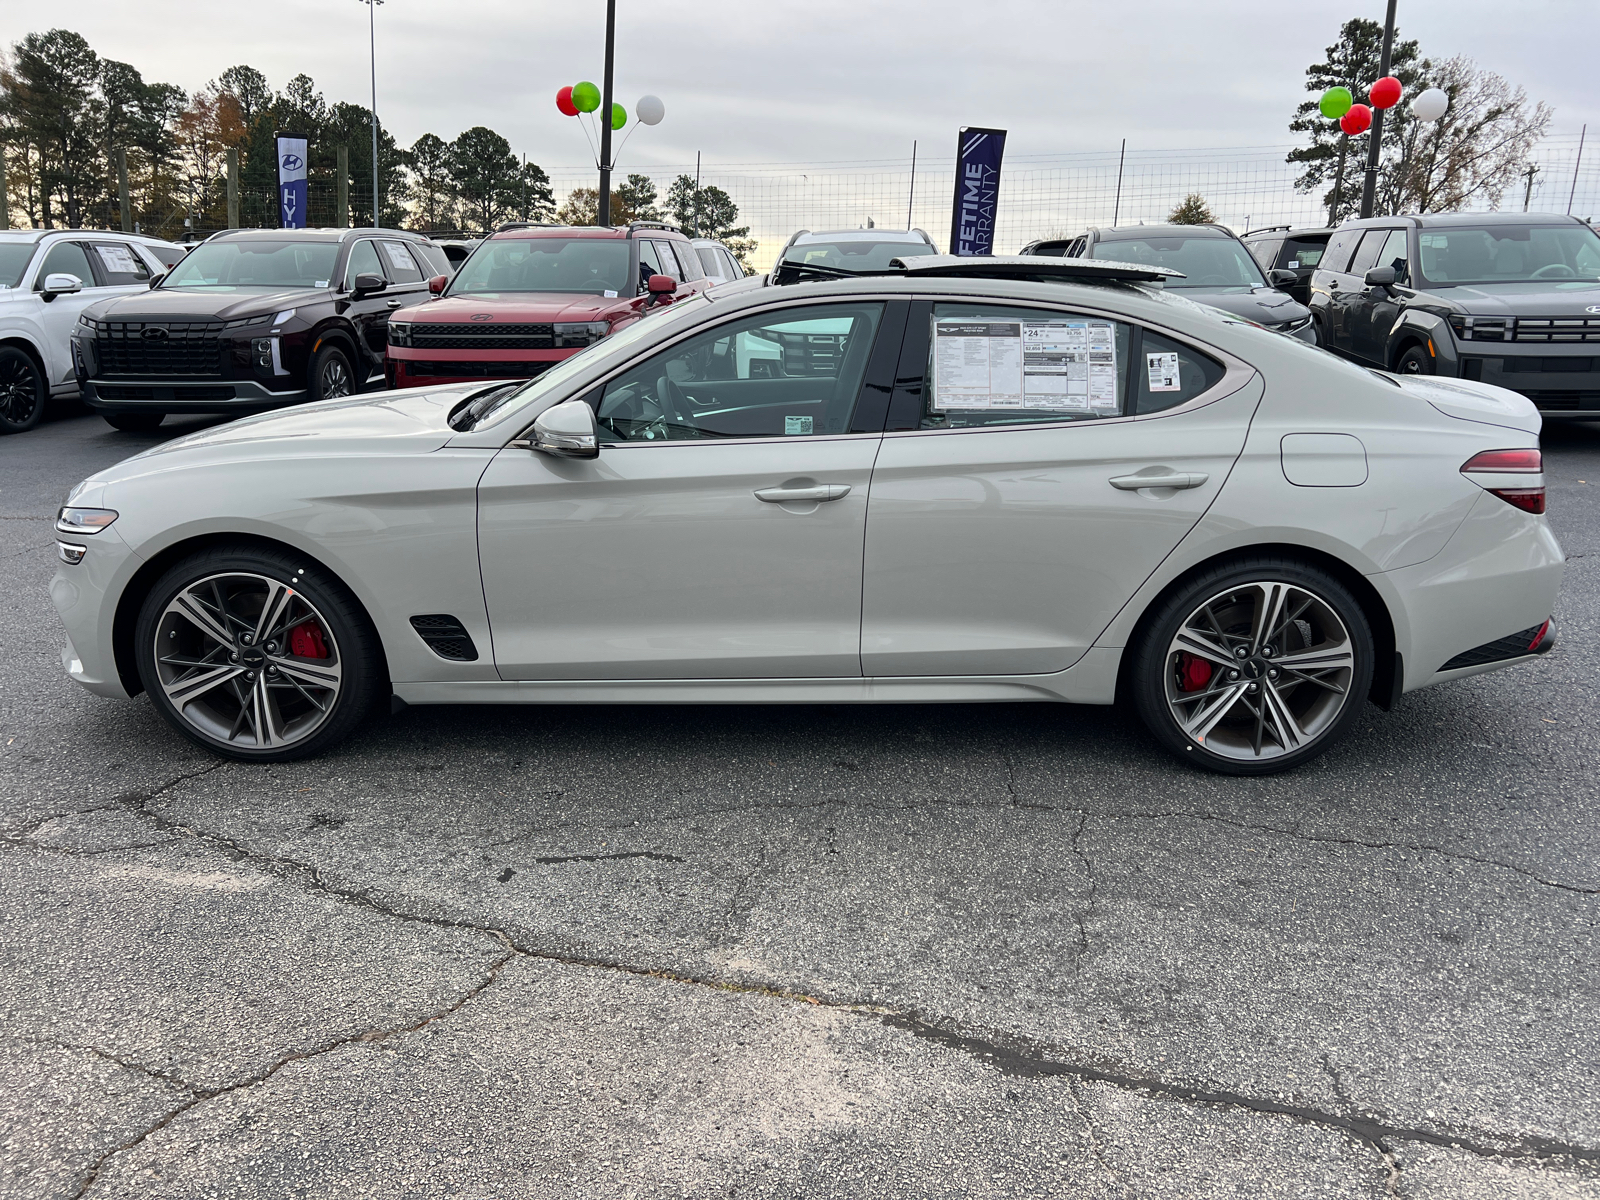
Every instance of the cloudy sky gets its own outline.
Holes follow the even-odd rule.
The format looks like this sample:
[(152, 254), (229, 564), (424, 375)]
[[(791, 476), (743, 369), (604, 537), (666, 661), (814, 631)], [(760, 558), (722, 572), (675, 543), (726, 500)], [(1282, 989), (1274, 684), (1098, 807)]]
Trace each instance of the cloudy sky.
[[(1062, 0), (867, 0), (618, 0), (617, 93), (630, 110), (640, 94), (657, 93), (666, 103), (666, 121), (632, 139), (624, 166), (691, 162), (697, 150), (716, 164), (901, 159), (917, 138), (924, 154), (950, 155), (959, 125), (1009, 128), (1008, 156), (1113, 149), (1121, 138), (1148, 149), (1282, 145), (1293, 140), (1284, 126), (1303, 89), (1305, 71), (1351, 15), (1382, 19), (1382, 0), (1118, 0), (1093, 4)], [(556, 88), (583, 78), (601, 81), (604, 0), (454, 0), (388, 0), (377, 11), (378, 113), (403, 145), (428, 131), (449, 139), (465, 127), (486, 123), (548, 168), (581, 166), (590, 154), (576, 123), (554, 110)], [(225, 0), (78, 0), (66, 7), (0, 0), (0, 29), (7, 41), (58, 22), (83, 34), (101, 55), (132, 62), (148, 78), (197, 89), (233, 63), (249, 62), (279, 87), (296, 72), (311, 74), (327, 97), (365, 103), (369, 89), (367, 6), (362, 0)], [(1582, 0), (1399, 0), (1399, 28), (1431, 57), (1467, 54), (1555, 107), (1553, 133), (1575, 133), (1586, 120), (1600, 137), (1600, 92), (1593, 86), (1600, 3)]]

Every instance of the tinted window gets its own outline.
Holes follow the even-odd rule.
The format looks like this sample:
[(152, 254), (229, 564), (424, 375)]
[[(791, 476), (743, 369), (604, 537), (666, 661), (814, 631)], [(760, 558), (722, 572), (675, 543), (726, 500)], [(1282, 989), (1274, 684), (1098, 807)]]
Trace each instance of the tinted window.
[(7, 241), (0, 241), (0, 286), (15, 287), (19, 283), (36, 249), (34, 242), (23, 243)]
[(746, 316), (697, 335), (647, 360), (606, 385), (598, 403), (598, 418), (603, 442), (640, 442), (804, 436), (848, 431), (884, 305), (875, 302), (795, 307)]
[(129, 245), (121, 243), (95, 242), (90, 243), (102, 276), (108, 286), (124, 286), (148, 281), (151, 273), (143, 258)]
[(430, 275), (451, 274), (454, 268), (446, 250), (432, 243), (412, 246), (426, 265), (426, 273)]
[(346, 288), (353, 288), (358, 274), (375, 274), (381, 277), (387, 278), (379, 259), (376, 244), (372, 239), (362, 239), (354, 243), (346, 266), (345, 277)]
[(719, 260), (718, 252), (714, 248), (706, 247), (700, 247), (695, 250), (705, 271), (709, 274), (725, 278), (728, 277), (726, 264)]
[(637, 241), (639, 257), (639, 274), (638, 293), (645, 294), (648, 290), (648, 279), (653, 274), (666, 274), (676, 276), (676, 269), (665, 269), (656, 251), (654, 243), (646, 240)]
[(920, 429), (953, 429), (1105, 418), (1123, 414), (1130, 338), (1129, 326), (1098, 317), (1082, 317), (1060, 312), (982, 304), (941, 303), (933, 307), (929, 331), (928, 380)]
[(1406, 282), (1408, 275), (1408, 232), (1400, 228), (1389, 233), (1373, 265), (1379, 267), (1390, 266), (1395, 269), (1397, 282)]
[(228, 240), (198, 245), (171, 270), (161, 288), (308, 288), (329, 286), (339, 249), (335, 242), (301, 242), (277, 240)]
[(633, 293), (628, 282), (629, 249), (627, 240), (616, 238), (514, 237), (484, 241), (461, 268), (448, 294), (571, 293), (613, 297)]
[(142, 248), (149, 254), (153, 256), (166, 267), (170, 268), (182, 260), (186, 252), (182, 247), (165, 245), (146, 245)]
[(56, 273), (66, 273), (76, 276), (84, 288), (96, 287), (96, 280), (84, 249), (77, 243), (63, 241), (57, 243), (49, 249), (35, 279), (34, 290), (41, 290), (46, 276)]
[(682, 278), (693, 281), (705, 278), (706, 273), (692, 247), (687, 241), (670, 243), (679, 261), (684, 273)]
[(1320, 268), (1336, 272), (1345, 272), (1355, 247), (1364, 231), (1360, 229), (1342, 229), (1332, 234), (1322, 261), (1318, 264)]
[(1496, 225), (1419, 231), (1419, 262), (1424, 279), (1435, 283), (1600, 280), (1600, 239), (1590, 227), (1575, 224), (1554, 226)]
[(416, 283), (422, 281), (423, 275), (410, 253), (409, 248), (403, 243), (385, 240), (380, 243), (387, 279), (396, 284)]
[(1391, 231), (1387, 230), (1368, 230), (1365, 235), (1351, 262), (1348, 273), (1362, 277), (1376, 262), (1379, 254)]
[(1159, 267), (1182, 272), (1186, 278), (1167, 280), (1164, 286), (1171, 288), (1257, 287), (1266, 285), (1260, 269), (1241, 243), (1232, 237), (1171, 235), (1099, 242), (1093, 246), (1091, 257)]
[(1270, 270), (1274, 268), (1278, 252), (1283, 244), (1282, 239), (1262, 238), (1247, 243), (1252, 255), (1264, 270)]
[(734, 254), (726, 250), (722, 250), (723, 257), (727, 264), (730, 279), (741, 279), (745, 277), (745, 270)]
[(896, 241), (842, 240), (837, 242), (809, 242), (793, 245), (788, 248), (784, 261), (828, 267), (836, 269), (861, 271), (870, 270), (879, 271), (888, 269), (891, 259), (926, 255), (936, 253), (932, 247), (921, 241)]
[(1134, 411), (1141, 414), (1155, 412), (1186, 403), (1212, 387), (1223, 377), (1224, 369), (1221, 364), (1189, 347), (1149, 330), (1139, 330), (1138, 335), (1140, 345), (1134, 372), (1136, 399)]
[(1290, 269), (1305, 269), (1318, 267), (1327, 248), (1327, 241), (1323, 239), (1289, 238), (1286, 244), (1286, 250), (1282, 260), (1283, 266)]

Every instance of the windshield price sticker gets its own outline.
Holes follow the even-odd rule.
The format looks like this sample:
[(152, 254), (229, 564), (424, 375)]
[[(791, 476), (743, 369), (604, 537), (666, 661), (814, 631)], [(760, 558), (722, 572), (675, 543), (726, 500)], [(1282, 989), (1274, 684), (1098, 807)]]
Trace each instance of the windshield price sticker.
[(107, 269), (115, 273), (139, 274), (139, 269), (129, 248), (123, 245), (111, 244), (96, 244), (95, 248)]
[(1148, 388), (1151, 392), (1172, 391), (1181, 391), (1179, 356), (1175, 351), (1168, 353), (1147, 353)]
[(1084, 320), (1027, 322), (942, 319), (935, 321), (933, 407), (935, 411), (970, 410), (1100, 411), (1117, 408), (1117, 353), (1112, 322)]

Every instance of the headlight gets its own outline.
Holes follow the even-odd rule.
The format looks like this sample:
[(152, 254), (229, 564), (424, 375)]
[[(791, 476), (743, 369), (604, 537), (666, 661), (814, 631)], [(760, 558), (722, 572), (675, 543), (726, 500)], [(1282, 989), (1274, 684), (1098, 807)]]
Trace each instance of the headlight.
[(578, 323), (557, 323), (552, 326), (558, 346), (585, 346), (606, 336), (609, 331), (609, 324), (603, 321)]
[(1449, 316), (1449, 322), (1456, 336), (1462, 340), (1508, 341), (1514, 338), (1515, 318), (1474, 316), (1456, 314)]
[(397, 321), (391, 319), (388, 323), (388, 342), (393, 345), (402, 346), (411, 346), (412, 323)]
[(1304, 317), (1288, 320), (1274, 327), (1278, 332), (1291, 333), (1304, 328), (1311, 322), (1312, 316), (1308, 313)]
[(272, 322), (273, 326), (280, 326), (294, 316), (296, 310), (292, 307), (291, 309), (283, 310), (273, 315)]
[(91, 535), (99, 532), (114, 522), (119, 514), (113, 510), (94, 508), (69, 507), (64, 507), (59, 511), (56, 526), (58, 532), (80, 535)]
[(92, 333), (96, 331), (98, 325), (95, 321), (84, 315), (80, 315), (76, 327), (76, 331), (80, 333)]

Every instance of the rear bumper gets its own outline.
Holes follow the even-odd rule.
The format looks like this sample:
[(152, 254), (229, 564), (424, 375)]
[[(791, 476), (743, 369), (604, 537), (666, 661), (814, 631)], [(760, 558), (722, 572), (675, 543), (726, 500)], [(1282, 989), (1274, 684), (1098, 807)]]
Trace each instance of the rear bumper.
[(134, 412), (138, 411), (216, 413), (247, 411), (304, 403), (310, 398), (306, 390), (272, 391), (251, 380), (202, 380), (178, 382), (90, 380), (82, 383), (82, 398), (93, 409), (104, 412)]

